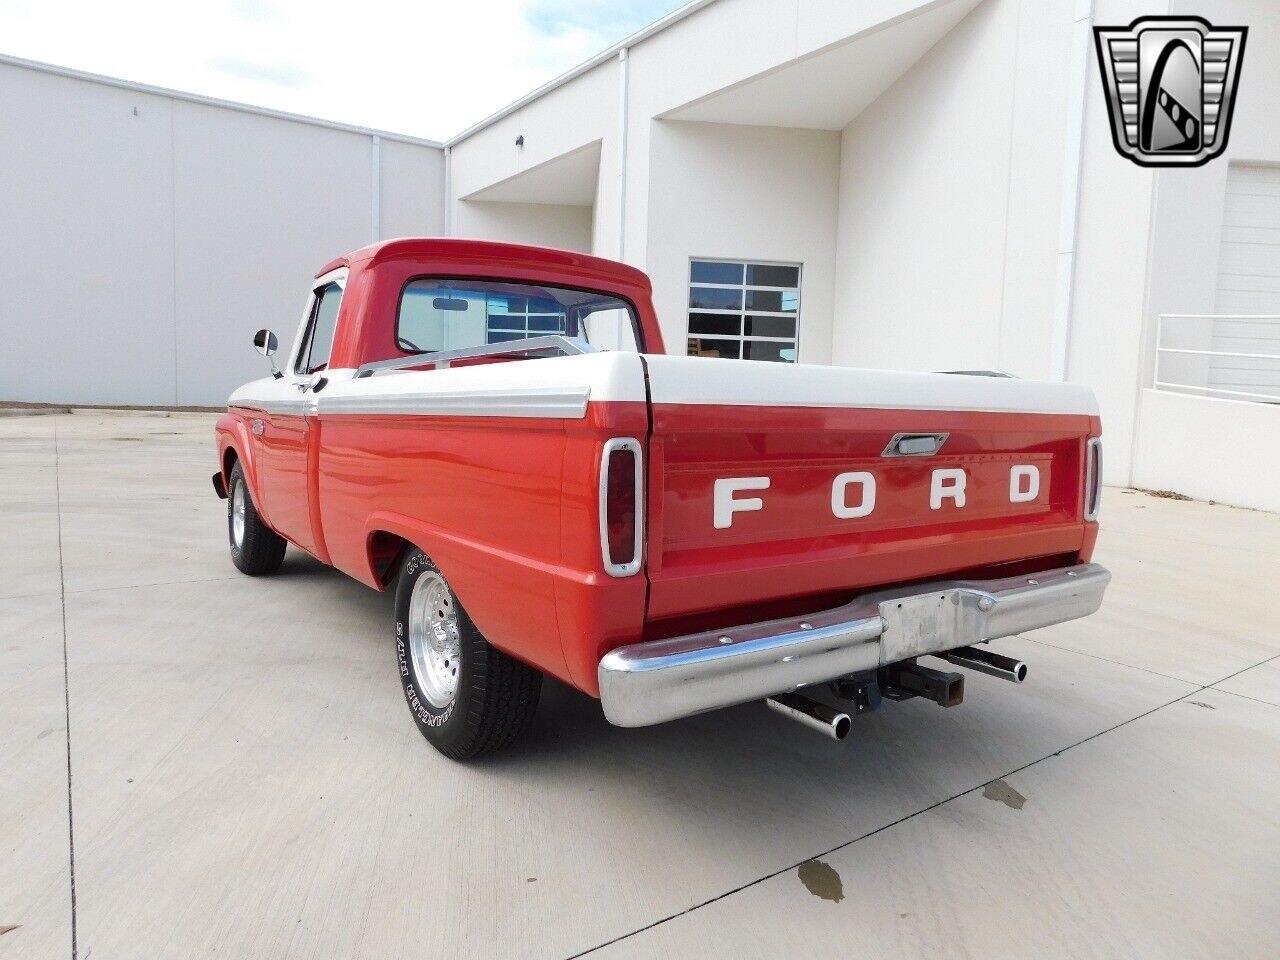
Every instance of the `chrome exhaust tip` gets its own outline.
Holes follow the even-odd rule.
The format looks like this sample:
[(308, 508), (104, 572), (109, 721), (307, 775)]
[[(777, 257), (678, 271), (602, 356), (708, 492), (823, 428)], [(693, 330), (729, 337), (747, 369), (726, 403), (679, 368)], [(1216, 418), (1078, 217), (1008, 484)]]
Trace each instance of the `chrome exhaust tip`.
[(764, 702), (771, 710), (790, 718), (835, 740), (843, 740), (850, 733), (852, 722), (850, 716), (836, 709), (797, 693), (775, 695)]
[(934, 655), (940, 658), (959, 666), (1016, 683), (1022, 683), (1027, 676), (1028, 668), (1024, 662), (975, 647), (962, 647)]

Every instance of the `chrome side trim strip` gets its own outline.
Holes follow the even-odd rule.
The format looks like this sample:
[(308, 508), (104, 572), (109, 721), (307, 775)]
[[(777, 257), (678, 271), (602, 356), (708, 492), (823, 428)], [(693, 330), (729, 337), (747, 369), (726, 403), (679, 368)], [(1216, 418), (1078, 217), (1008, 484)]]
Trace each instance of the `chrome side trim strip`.
[(229, 407), (238, 407), (260, 411), (270, 414), (285, 416), (303, 416), (313, 411), (313, 403), (305, 399), (263, 399), (240, 397), (229, 403)]
[(381, 393), (374, 395), (339, 395), (319, 398), (317, 406), (319, 415), (362, 415), (512, 417), (519, 418), (584, 419), (591, 393), (589, 387), (569, 389), (558, 387), (535, 387), (413, 393)]
[[(870, 670), (906, 656), (928, 655), (1081, 617), (1097, 611), (1112, 575), (1099, 564), (1085, 564), (1024, 576), (985, 581), (941, 581), (868, 593), (842, 606), (806, 617), (782, 619), (626, 646), (607, 653), (598, 669), (602, 705), (609, 721), (620, 726), (644, 726), (791, 691), (862, 670)], [(947, 630), (903, 630), (921, 622), (902, 619), (896, 611), (940, 603), (954, 612), (939, 618)]]

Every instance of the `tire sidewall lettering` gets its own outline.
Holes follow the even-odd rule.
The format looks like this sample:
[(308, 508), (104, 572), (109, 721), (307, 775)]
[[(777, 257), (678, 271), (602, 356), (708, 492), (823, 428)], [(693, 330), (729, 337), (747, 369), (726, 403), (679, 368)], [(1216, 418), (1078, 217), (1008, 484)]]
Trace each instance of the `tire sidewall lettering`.
[[(395, 637), (398, 668), (407, 702), (414, 717), (420, 726), (427, 728), (439, 728), (447, 724), (454, 712), (458, 702), (455, 698), (439, 710), (430, 706), (418, 689), (409, 663), (408, 628), (407, 622), (398, 615), (395, 622)], [(424, 554), (416, 553), (405, 565), (404, 576), (411, 585), (423, 571), (439, 569)]]

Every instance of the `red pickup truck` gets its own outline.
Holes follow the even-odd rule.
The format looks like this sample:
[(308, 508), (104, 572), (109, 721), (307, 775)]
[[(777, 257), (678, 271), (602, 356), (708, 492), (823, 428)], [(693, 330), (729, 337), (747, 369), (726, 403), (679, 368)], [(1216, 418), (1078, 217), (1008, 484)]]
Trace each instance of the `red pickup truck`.
[[(419, 729), (442, 753), (459, 760), (505, 746), (531, 723), (544, 673), (600, 699), (611, 723), (640, 727), (754, 699), (839, 739), (849, 731), (851, 714), (914, 695), (949, 706), (961, 701), (964, 675), (920, 664), (926, 655), (1021, 682), (1026, 666), (976, 645), (1096, 611), (1110, 576), (1091, 561), (1100, 495), (1100, 420), (1087, 388), (993, 376), (912, 373), (666, 355), (646, 275), (625, 265), (565, 251), (456, 239), (401, 239), (366, 247), (324, 266), (311, 285), (302, 321), (284, 367), (235, 391), (216, 428), (219, 463), (213, 486), (227, 500), (231, 559), (246, 575), (270, 574), (280, 567), (287, 542), (378, 590), (395, 588), (395, 642), (401, 684)], [(271, 357), (277, 338), (264, 329), (254, 342)]]

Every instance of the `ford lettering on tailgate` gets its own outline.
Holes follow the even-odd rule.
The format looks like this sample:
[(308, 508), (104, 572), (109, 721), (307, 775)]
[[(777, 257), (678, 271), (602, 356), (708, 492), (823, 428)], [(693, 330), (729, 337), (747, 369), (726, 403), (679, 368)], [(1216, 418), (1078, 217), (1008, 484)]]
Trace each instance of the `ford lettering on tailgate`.
[[(875, 473), (865, 470), (838, 473), (831, 482), (829, 503), (832, 516), (844, 520), (868, 517), (876, 512), (879, 486)], [(724, 530), (732, 526), (734, 513), (764, 510), (764, 496), (739, 496), (740, 491), (767, 491), (773, 483), (769, 476), (717, 478), (714, 483), (713, 527)], [(927, 490), (919, 499), (935, 512), (948, 505), (964, 510), (970, 502), (969, 472), (962, 468), (938, 468), (931, 472)], [(1041, 467), (1035, 463), (1011, 465), (1008, 470), (1008, 482), (1002, 493), (1007, 496), (1007, 504), (1033, 504), (1040, 498)], [(974, 499), (980, 504), (1000, 498), (987, 496), (985, 491)], [(904, 491), (896, 499), (909, 509), (909, 494)]]

